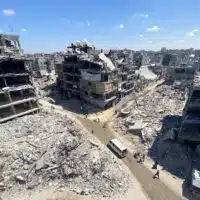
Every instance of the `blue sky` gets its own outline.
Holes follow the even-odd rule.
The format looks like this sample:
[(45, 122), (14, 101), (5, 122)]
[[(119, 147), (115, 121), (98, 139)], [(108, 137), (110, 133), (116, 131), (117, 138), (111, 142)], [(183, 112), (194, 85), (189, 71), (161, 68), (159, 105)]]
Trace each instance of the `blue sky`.
[(98, 47), (103, 48), (131, 48), (136, 50), (141, 49), (150, 49), (157, 50), (164, 46), (171, 48), (200, 48), (200, 0), (194, 0), (191, 1), (187, 0), (136, 0), (100, 0), (98, 1), (92, 0), (5, 0), (0, 0), (0, 31), (6, 33), (15, 33), (20, 34), (21, 43), (23, 48), (26, 52), (42, 51), (49, 52), (63, 50), (68, 43), (75, 40), (83, 40), (84, 38), (93, 43)]

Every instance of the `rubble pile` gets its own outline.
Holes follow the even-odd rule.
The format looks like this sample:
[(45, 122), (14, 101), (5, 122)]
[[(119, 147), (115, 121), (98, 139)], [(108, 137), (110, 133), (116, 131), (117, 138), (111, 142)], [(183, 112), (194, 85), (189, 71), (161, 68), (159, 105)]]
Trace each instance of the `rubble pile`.
[(182, 114), (187, 98), (186, 92), (179, 90), (175, 89), (171, 86), (165, 85), (158, 86), (154, 91), (147, 94), (134, 101), (131, 107), (125, 108), (130, 111), (130, 114), (125, 116), (121, 115), (117, 118), (113, 124), (114, 129), (119, 133), (123, 134), (123, 136), (127, 141), (131, 141), (132, 145), (129, 146), (133, 148), (133, 152), (137, 152), (142, 155), (147, 154), (155, 161), (156, 161), (166, 170), (180, 178), (185, 178), (190, 170), (191, 162), (191, 148), (183, 144), (180, 144), (175, 140), (182, 120)]
[[(140, 146), (141, 142), (146, 144), (147, 148), (151, 146), (158, 134), (162, 136), (162, 131), (164, 130), (163, 123), (163, 119), (167, 116), (177, 115), (181, 115), (184, 107), (186, 98), (184, 92), (175, 89), (170, 86), (166, 85), (162, 85), (155, 89), (154, 92), (148, 93), (147, 95), (143, 96), (138, 99), (132, 101), (135, 101), (128, 110), (130, 110), (130, 114), (126, 118), (122, 117), (117, 118), (114, 127), (118, 133), (122, 133), (136, 144), (139, 142), (138, 148)], [(135, 134), (139, 128), (141, 131), (139, 136)]]
[(66, 187), (79, 194), (88, 195), (88, 194), (97, 195), (108, 197), (116, 194), (125, 192), (128, 187), (128, 175), (123, 170), (115, 157), (109, 153), (107, 148), (102, 149), (101, 144), (88, 134), (78, 125), (73, 121), (65, 116), (56, 114), (42, 113), (26, 116), (0, 125), (0, 133), (0, 189), (15, 193), (24, 191), (37, 189), (51, 185), (62, 187)]

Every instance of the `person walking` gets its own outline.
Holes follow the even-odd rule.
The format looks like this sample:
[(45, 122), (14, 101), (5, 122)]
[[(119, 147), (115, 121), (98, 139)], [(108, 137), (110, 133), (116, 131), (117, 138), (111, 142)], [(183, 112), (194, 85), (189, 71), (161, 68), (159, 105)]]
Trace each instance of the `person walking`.
[(154, 175), (153, 177), (155, 180), (155, 178), (159, 179), (159, 175), (160, 171), (158, 169), (157, 171)]
[(158, 161), (156, 161), (152, 167), (152, 169), (157, 169), (158, 163)]

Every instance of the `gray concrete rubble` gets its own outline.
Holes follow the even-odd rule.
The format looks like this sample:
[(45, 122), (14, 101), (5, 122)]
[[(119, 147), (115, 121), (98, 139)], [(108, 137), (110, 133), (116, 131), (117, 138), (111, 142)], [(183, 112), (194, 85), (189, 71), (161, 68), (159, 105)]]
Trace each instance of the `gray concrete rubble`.
[(123, 170), (123, 168), (115, 156), (111, 154), (107, 148), (102, 146), (96, 139), (91, 136), (72, 120), (65, 116), (40, 112), (42, 113), (25, 116), (0, 125), (0, 164), (1, 168), (0, 175), (0, 190), (5, 190), (11, 194), (17, 193), (27, 190), (37, 190), (46, 186), (53, 185), (60, 187), (66, 187), (80, 194), (87, 195), (98, 195), (102, 197), (109, 197), (118, 193), (123, 194), (128, 188), (129, 177)]
[[(137, 101), (132, 104), (131, 108), (127, 108), (125, 109), (130, 110), (130, 114), (125, 118), (120, 117), (116, 119), (116, 125), (119, 124), (121, 125), (118, 128), (122, 130), (123, 134), (127, 134), (128, 129), (133, 126), (138, 127), (140, 127), (142, 130), (141, 134), (143, 135), (144, 139), (151, 138), (153, 139), (161, 129), (162, 127), (162, 121), (165, 116), (172, 115), (182, 115), (182, 113), (185, 103), (186, 99), (185, 98), (185, 92), (179, 91), (180, 90), (175, 90), (172, 86), (162, 85), (155, 89), (155, 91), (151, 93), (151, 92), (137, 99)], [(134, 125), (133, 123), (127, 126), (127, 121), (135, 121)]]
[[(113, 124), (114, 129), (120, 134), (122, 135), (125, 140), (130, 142), (133, 152), (138, 152), (142, 155), (147, 154), (154, 160), (158, 161), (158, 163), (172, 173), (182, 178), (186, 176), (191, 163), (190, 148), (179, 143), (174, 141), (175, 139), (182, 120), (182, 115), (185, 104), (187, 100), (186, 97), (187, 96), (185, 91), (177, 90), (170, 86), (166, 85), (162, 85), (157, 87), (154, 91), (147, 94), (139, 98), (129, 107), (130, 113), (126, 118), (120, 116), (116, 118)], [(134, 126), (139, 121), (140, 125), (140, 129), (138, 128), (129, 128)]]

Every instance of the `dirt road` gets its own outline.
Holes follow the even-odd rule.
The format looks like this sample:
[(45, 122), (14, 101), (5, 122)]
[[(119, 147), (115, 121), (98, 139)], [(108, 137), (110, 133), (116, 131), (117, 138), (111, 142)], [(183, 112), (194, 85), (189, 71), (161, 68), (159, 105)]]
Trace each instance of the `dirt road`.
[[(135, 160), (131, 154), (130, 155), (129, 153), (127, 157), (123, 159), (124, 163), (128, 166), (132, 173), (137, 179), (150, 199), (155, 200), (181, 200), (181, 197), (178, 196), (172, 191), (163, 183), (159, 180), (155, 179), (152, 178), (152, 174), (144, 165), (140, 164)], [(103, 125), (93, 121), (79, 117), (78, 118), (78, 119), (89, 131), (94, 130), (94, 134), (100, 141), (106, 145), (110, 139), (115, 138), (114, 134), (107, 128), (103, 128)]]

